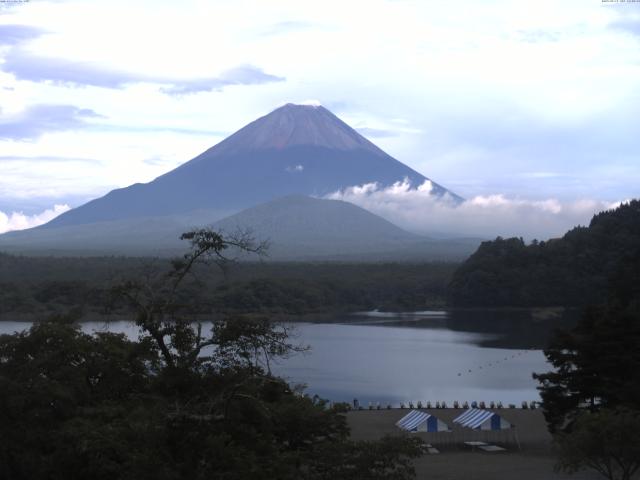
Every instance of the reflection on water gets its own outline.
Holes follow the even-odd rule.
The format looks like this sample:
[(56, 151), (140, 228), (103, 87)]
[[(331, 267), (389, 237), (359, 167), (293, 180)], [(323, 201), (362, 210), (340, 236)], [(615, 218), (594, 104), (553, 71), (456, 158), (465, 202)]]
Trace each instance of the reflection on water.
[(447, 328), (457, 331), (466, 331), (490, 333), (494, 336), (481, 343), (481, 346), (515, 349), (531, 348), (540, 349), (546, 348), (554, 331), (558, 329), (569, 329), (577, 323), (579, 312), (574, 310), (570, 310), (559, 312), (550, 312), (552, 315), (544, 315), (549, 312), (543, 310), (534, 312), (526, 310), (514, 311), (452, 311), (447, 322)]
[[(559, 318), (544, 319), (529, 312), (454, 311), (450, 312), (413, 312), (409, 314), (396, 314), (376, 312), (338, 316), (330, 323), (297, 323), (296, 327), (299, 343), (311, 345), (311, 352), (294, 356), (275, 365), (274, 371), (291, 382), (308, 384), (308, 392), (335, 401), (350, 401), (355, 398), (365, 405), (369, 402), (392, 403), (425, 401), (500, 401), (506, 404), (539, 399), (532, 373), (550, 369), (541, 351), (554, 328), (571, 326), (576, 316), (566, 315)], [(107, 330), (127, 333), (130, 338), (137, 338), (137, 328), (129, 322), (89, 322), (82, 325), (84, 332)], [(29, 324), (14, 322), (0, 322), (0, 334), (28, 328)]]
[(401, 313), (372, 311), (355, 313), (350, 317), (342, 317), (336, 320), (344, 323), (398, 327), (437, 329), (445, 329), (460, 332), (466, 332), (484, 334), (475, 338), (478, 346), (512, 349), (544, 349), (556, 329), (568, 329), (574, 326), (578, 320), (579, 312), (574, 310), (563, 310), (559, 311), (549, 310), (485, 310), (462, 310), (440, 311), (406, 312)]
[(309, 393), (336, 400), (348, 401), (356, 397), (362, 402), (390, 403), (426, 401), (500, 401), (506, 404), (540, 399), (531, 373), (546, 371), (550, 368), (541, 351), (547, 344), (551, 334), (557, 328), (568, 328), (575, 324), (577, 314), (570, 312), (530, 311), (438, 311), (400, 313), (378, 312), (362, 312), (352, 315), (336, 317), (331, 324), (298, 324), (300, 339), (312, 346), (312, 355), (290, 359), (279, 366), (278, 372), (293, 382), (307, 383)]

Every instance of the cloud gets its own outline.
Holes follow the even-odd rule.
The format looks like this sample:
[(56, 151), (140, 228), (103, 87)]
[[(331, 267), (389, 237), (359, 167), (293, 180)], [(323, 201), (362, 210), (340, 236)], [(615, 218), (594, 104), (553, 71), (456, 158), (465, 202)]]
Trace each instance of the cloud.
[(100, 123), (95, 123), (91, 125), (91, 131), (114, 132), (130, 132), (150, 133), (163, 132), (212, 137), (210, 136), (224, 137), (228, 136), (230, 132), (225, 131), (209, 130), (189, 128), (174, 127), (157, 125), (147, 125), (143, 126), (139, 125), (111, 125)]
[(174, 82), (172, 86), (161, 88), (161, 92), (171, 95), (183, 95), (211, 91), (218, 91), (227, 86), (236, 85), (253, 85), (284, 81), (285, 78), (272, 75), (266, 73), (261, 69), (251, 65), (246, 65), (234, 68), (225, 72), (218, 77), (180, 82)]
[(308, 30), (314, 28), (321, 28), (320, 25), (312, 22), (306, 21), (288, 20), (290, 21), (283, 21), (275, 23), (267, 27), (260, 35), (269, 36), (287, 34), (292, 32), (303, 31)]
[(268, 74), (261, 69), (252, 65), (243, 65), (228, 70), (215, 77), (191, 80), (183, 80), (166, 77), (153, 77), (146, 75), (106, 68), (95, 63), (69, 60), (58, 58), (38, 56), (21, 49), (13, 49), (5, 55), (2, 70), (13, 75), (19, 80), (25, 80), (37, 82), (52, 82), (58, 84), (72, 86), (90, 86), (115, 89), (123, 89), (127, 84), (140, 83), (149, 83), (167, 85), (159, 90), (170, 95), (183, 95), (218, 90), (231, 85), (252, 85), (283, 81), (286, 78)]
[(45, 155), (35, 156), (5, 155), (0, 155), (0, 162), (20, 162), (39, 163), (43, 162), (47, 163), (68, 162), (77, 162), (93, 164), (102, 164), (100, 160), (88, 158), (70, 157)]
[(302, 105), (310, 106), (317, 107), (323, 106), (322, 105), (322, 104), (319, 100), (315, 99), (306, 99), (297, 104)]
[(562, 178), (566, 176), (562, 174), (557, 172), (545, 171), (535, 171), (533, 172), (524, 172), (519, 175), (521, 178), (530, 179), (543, 179)]
[(328, 198), (351, 202), (379, 215), (408, 230), (427, 235), (473, 236), (487, 238), (521, 236), (527, 239), (546, 239), (560, 236), (575, 226), (588, 224), (592, 216), (600, 211), (616, 207), (619, 203), (604, 202), (595, 200), (582, 200), (563, 202), (556, 199), (532, 200), (517, 198), (509, 198), (500, 194), (474, 197), (458, 204), (450, 196), (438, 197), (431, 194), (432, 185), (428, 180), (418, 188), (412, 188), (407, 180), (383, 189), (376, 183), (350, 187), (344, 190), (330, 194)]
[(425, 134), (386, 140), (380, 145), (395, 157), (410, 164), (414, 168), (466, 197), (496, 192), (512, 196), (537, 197), (544, 195), (565, 198), (598, 198), (612, 201), (636, 195), (640, 172), (638, 157), (640, 138), (634, 131), (636, 113), (640, 107), (640, 97), (637, 90), (626, 95), (624, 102), (619, 104), (605, 101), (598, 112), (583, 111), (579, 116), (574, 112), (581, 111), (584, 104), (579, 98), (564, 110), (568, 116), (560, 119), (542, 118), (531, 112), (523, 111), (499, 98), (489, 97), (480, 100), (465, 111), (460, 106), (452, 105), (451, 112), (425, 110), (424, 116), (412, 118), (412, 123), (420, 127)]
[(143, 160), (143, 164), (144, 163), (151, 166), (165, 166), (172, 162), (171, 161), (160, 156), (153, 156), (147, 158)]
[(367, 127), (355, 128), (360, 134), (366, 137), (375, 138), (383, 138), (394, 137), (398, 135), (398, 132), (386, 129), (373, 128)]
[(285, 168), (285, 171), (292, 173), (300, 172), (304, 171), (304, 166), (299, 164), (294, 166), (289, 166)]
[(91, 62), (82, 62), (50, 57), (46, 57), (35, 55), (21, 49), (13, 49), (5, 55), (2, 70), (13, 75), (19, 80), (25, 80), (37, 82), (52, 82), (58, 84), (80, 86), (94, 86), (108, 88), (123, 88), (126, 84), (145, 80), (141, 77), (130, 73), (107, 69)]
[(542, 29), (535, 29), (533, 30), (521, 30), (517, 32), (519, 39), (524, 42), (529, 43), (537, 43), (556, 42), (560, 41), (561, 33), (557, 31), (546, 30)]
[(48, 209), (38, 214), (30, 215), (26, 215), (21, 212), (13, 212), (9, 214), (0, 211), (0, 234), (10, 231), (17, 230), (21, 230), (35, 227), (48, 222), (59, 215), (71, 209), (67, 204), (57, 204), (52, 208)]
[(6, 25), (0, 25), (0, 45), (16, 45), (40, 36), (46, 32), (43, 30), (35, 27), (24, 25), (15, 25), (10, 24)]
[(640, 15), (631, 15), (619, 18), (608, 25), (611, 28), (633, 34), (633, 35), (640, 36)]
[(0, 139), (11, 140), (33, 140), (48, 132), (72, 130), (82, 128), (89, 124), (85, 120), (103, 117), (90, 109), (81, 108), (71, 105), (36, 104), (28, 107), (24, 110), (16, 114), (0, 116)]

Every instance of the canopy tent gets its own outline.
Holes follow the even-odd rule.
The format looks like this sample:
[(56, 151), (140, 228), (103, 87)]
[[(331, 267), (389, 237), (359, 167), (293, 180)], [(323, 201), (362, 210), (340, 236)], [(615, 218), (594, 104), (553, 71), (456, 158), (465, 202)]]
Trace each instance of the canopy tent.
[(434, 416), (422, 411), (412, 410), (395, 424), (395, 425), (404, 430), (412, 432), (435, 432), (450, 431), (449, 426)]
[(454, 419), (453, 422), (465, 427), (477, 430), (504, 430), (509, 429), (513, 426), (498, 414), (487, 410), (477, 409), (471, 408)]

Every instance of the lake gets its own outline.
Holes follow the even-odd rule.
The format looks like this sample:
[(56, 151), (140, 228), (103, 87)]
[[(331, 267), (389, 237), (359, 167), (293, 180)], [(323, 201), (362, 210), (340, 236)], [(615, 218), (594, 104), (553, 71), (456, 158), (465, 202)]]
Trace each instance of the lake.
[[(530, 312), (464, 311), (460, 312), (414, 312), (409, 314), (370, 312), (338, 316), (325, 323), (295, 323), (297, 342), (311, 346), (310, 352), (296, 355), (273, 366), (274, 372), (291, 382), (307, 384), (307, 393), (334, 401), (351, 401), (356, 397), (362, 406), (374, 403), (397, 405), (401, 402), (452, 401), (500, 401), (504, 404), (539, 400), (536, 383), (531, 376), (532, 372), (544, 372), (550, 369), (541, 350), (555, 326), (567, 326), (571, 320), (534, 318)], [(120, 321), (107, 324), (97, 322), (82, 323), (84, 332), (106, 330), (124, 332), (131, 338), (137, 338), (137, 328), (129, 322)], [(29, 327), (28, 323), (0, 321), (0, 333), (10, 333)]]

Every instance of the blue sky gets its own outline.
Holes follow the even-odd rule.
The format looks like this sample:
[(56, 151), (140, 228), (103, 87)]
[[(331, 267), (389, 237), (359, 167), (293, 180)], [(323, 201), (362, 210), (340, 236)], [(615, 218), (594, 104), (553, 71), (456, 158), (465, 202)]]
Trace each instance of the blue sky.
[(63, 210), (105, 193), (114, 188), (150, 180), (197, 155), (247, 123), (284, 103), (316, 99), (396, 158), (466, 198), (499, 198), (511, 202), (558, 202), (559, 206), (592, 205), (567, 223), (589, 217), (592, 210), (637, 196), (640, 183), (640, 139), (637, 116), (640, 109), (640, 3), (603, 2), (599, 0), (446, 2), (390, 0), (306, 2), (302, 1), (33, 1), (0, 4), (0, 231), (36, 224)]

